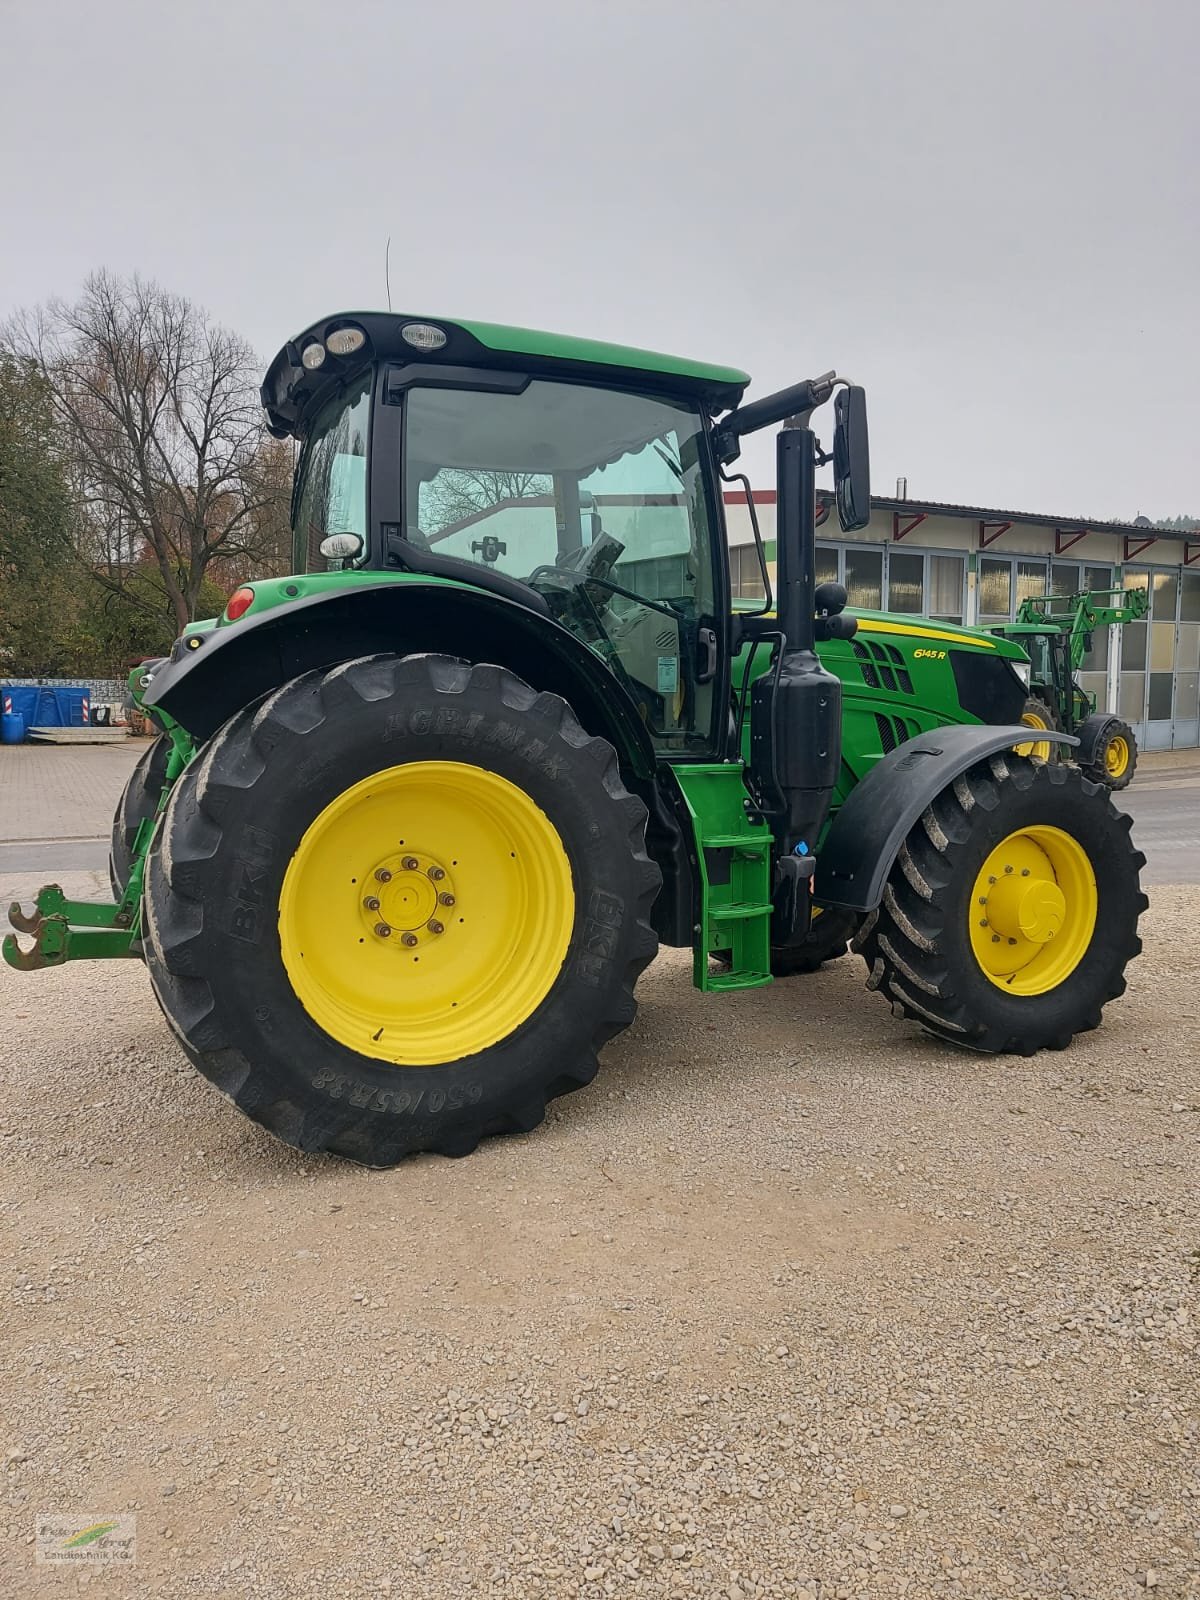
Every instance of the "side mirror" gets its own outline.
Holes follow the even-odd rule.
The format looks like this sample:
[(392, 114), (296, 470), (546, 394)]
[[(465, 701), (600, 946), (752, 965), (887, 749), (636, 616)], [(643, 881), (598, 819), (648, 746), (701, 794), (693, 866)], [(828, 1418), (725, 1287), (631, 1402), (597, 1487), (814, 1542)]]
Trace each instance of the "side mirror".
[(835, 422), (833, 454), (837, 510), (842, 529), (847, 532), (865, 527), (870, 519), (870, 486), (869, 449), (865, 389), (851, 385), (837, 389), (834, 401)]

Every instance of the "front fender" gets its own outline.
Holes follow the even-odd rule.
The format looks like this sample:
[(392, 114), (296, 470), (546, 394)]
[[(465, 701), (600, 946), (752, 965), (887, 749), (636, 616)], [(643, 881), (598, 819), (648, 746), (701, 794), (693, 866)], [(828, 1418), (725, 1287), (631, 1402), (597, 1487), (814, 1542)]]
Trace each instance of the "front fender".
[(617, 750), (622, 766), (643, 778), (653, 777), (656, 761), (650, 737), (628, 693), (595, 653), (554, 620), (505, 598), (462, 585), (408, 578), (356, 584), (301, 598), (206, 633), (184, 636), (168, 664), (156, 672), (143, 700), (146, 706), (163, 710), (201, 743), (234, 714), (300, 674), (368, 654), (437, 652), (507, 667), (536, 689), (552, 691), (567, 699), (586, 731), (607, 738)]
[[(988, 756), (1030, 741), (1030, 730), (1023, 726), (955, 725), (935, 730), (903, 743), (877, 763), (851, 793), (829, 829), (817, 858), (815, 899), (823, 906), (838, 906), (866, 914), (878, 907), (888, 875), (905, 837), (931, 801), (968, 768)], [(1072, 736), (1038, 729), (1037, 740), (1073, 746), (1079, 742)]]
[(1115, 727), (1125, 727), (1123, 720), (1115, 714), (1106, 712), (1091, 713), (1078, 727), (1078, 748), (1074, 758), (1080, 766), (1086, 768), (1095, 764), (1098, 755), (1105, 747), (1111, 730)]

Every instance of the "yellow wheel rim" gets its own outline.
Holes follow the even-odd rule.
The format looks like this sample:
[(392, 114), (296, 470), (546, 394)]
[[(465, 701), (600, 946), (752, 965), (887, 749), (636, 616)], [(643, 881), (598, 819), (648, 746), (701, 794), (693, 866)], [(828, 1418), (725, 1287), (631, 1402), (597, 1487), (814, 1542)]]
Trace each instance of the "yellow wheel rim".
[(1129, 765), (1129, 743), (1123, 736), (1114, 735), (1109, 741), (1105, 751), (1105, 766), (1107, 774), (1110, 778), (1118, 778), (1124, 775)]
[[(1051, 745), (1049, 741), (1029, 741), (1031, 742), (1015, 745), (1015, 752), (1024, 757), (1030, 757), (1049, 762), (1051, 754)], [(1044, 718), (1034, 712), (1025, 711), (1020, 718), (1022, 725), (1035, 729), (1048, 730), (1048, 725)]]
[(989, 981), (1011, 993), (1030, 996), (1046, 993), (1063, 983), (1082, 961), (1091, 943), (1097, 920), (1098, 898), (1094, 869), (1085, 850), (1072, 836), (1055, 827), (1036, 825), (1012, 833), (988, 855), (975, 881), (970, 902), (970, 941), (976, 960)]
[(302, 836), (284, 877), (279, 906), (280, 952), (293, 989), (309, 1016), (331, 1037), (360, 1054), (395, 1064), (429, 1066), (476, 1054), (511, 1034), (539, 1008), (563, 967), (574, 923), (575, 901), (570, 863), (556, 828), (532, 799), (506, 778), (467, 763), (429, 761), (391, 767), (353, 785), (321, 811)]

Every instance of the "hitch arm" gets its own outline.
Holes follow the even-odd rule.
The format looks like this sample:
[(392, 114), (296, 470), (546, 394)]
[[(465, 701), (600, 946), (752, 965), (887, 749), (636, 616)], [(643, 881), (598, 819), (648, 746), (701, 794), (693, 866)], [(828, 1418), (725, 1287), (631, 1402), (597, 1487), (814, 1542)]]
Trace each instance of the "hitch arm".
[(6, 964), (23, 972), (62, 964), (71, 959), (132, 956), (140, 932), (135, 910), (126, 906), (124, 898), (119, 904), (67, 900), (60, 886), (51, 883), (37, 893), (32, 914), (26, 913), (18, 901), (9, 906), (9, 922), (16, 931), (33, 936), (33, 947), (25, 950), (13, 935), (5, 936), (0, 951)]

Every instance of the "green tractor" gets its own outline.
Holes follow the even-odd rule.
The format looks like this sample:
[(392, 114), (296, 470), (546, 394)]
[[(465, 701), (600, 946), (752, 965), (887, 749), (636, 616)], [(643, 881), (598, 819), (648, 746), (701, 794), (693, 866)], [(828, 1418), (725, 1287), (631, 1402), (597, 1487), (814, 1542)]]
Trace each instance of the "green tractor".
[[(1130, 725), (1116, 715), (1097, 711), (1095, 698), (1081, 686), (1077, 675), (1089, 649), (1095, 628), (1136, 621), (1145, 615), (1148, 601), (1145, 589), (1116, 589), (1087, 591), (1068, 596), (1043, 595), (1027, 598), (1020, 606), (1014, 623), (993, 629), (996, 634), (1021, 646), (1029, 656), (1032, 668), (1029, 698), (1020, 717), (1025, 726), (1038, 730), (1066, 732), (1079, 740), (1070, 756), (1091, 780), (1116, 790), (1128, 787), (1137, 765), (1137, 743)], [(1021, 750), (1048, 761), (1055, 749), (1047, 740), (1036, 740)]]
[[(869, 516), (865, 393), (831, 373), (744, 404), (745, 373), (633, 349), (487, 324), (354, 312), (319, 321), (283, 347), (267, 372), (262, 397), (272, 432), (301, 441), (293, 496), (294, 576), (243, 586), (216, 622), (189, 627), (165, 662), (137, 670), (134, 693), (164, 734), (132, 779), (114, 825), (112, 904), (70, 901), (53, 885), (10, 918), (34, 945), (5, 939), (4, 958), (24, 970), (91, 955), (143, 956), (165, 1017), (196, 1067), (257, 1122), (294, 1146), (384, 1167), (417, 1150), (465, 1155), (486, 1135), (537, 1126), (550, 1099), (590, 1083), (602, 1045), (634, 1019), (636, 980), (661, 944), (693, 948), (695, 984), (711, 992), (755, 988), (828, 917), (851, 920), (870, 979), (896, 1012), (959, 1046), (1029, 1055), (1096, 1026), (1138, 949), (1141, 857), (1112, 801), (1071, 766), (1019, 757), (1023, 654), (1014, 646), (937, 628), (901, 662), (886, 649), (894, 620), (849, 617), (838, 585), (815, 586), (816, 469), (832, 459), (839, 520), (853, 530)], [(777, 424), (779, 603), (754, 615), (733, 613), (720, 484), (745, 435)], [(929, 711), (927, 670), (956, 685), (957, 708)], [(844, 710), (838, 660), (875, 703)], [(832, 401), (832, 451), (823, 451), (810, 422)]]

